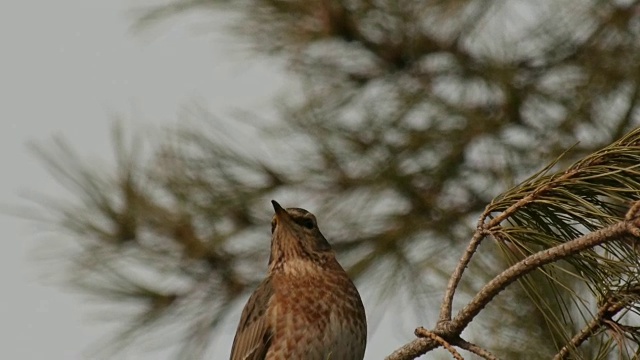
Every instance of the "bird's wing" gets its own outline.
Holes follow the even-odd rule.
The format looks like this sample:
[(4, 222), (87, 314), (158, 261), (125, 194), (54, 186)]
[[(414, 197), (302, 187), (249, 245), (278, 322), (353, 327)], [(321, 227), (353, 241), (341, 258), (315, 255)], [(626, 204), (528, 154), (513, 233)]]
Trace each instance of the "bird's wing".
[(273, 294), (273, 290), (270, 278), (266, 278), (258, 287), (249, 299), (243, 310), (233, 343), (230, 360), (264, 360), (271, 342), (271, 330), (267, 322), (266, 315), (268, 304)]

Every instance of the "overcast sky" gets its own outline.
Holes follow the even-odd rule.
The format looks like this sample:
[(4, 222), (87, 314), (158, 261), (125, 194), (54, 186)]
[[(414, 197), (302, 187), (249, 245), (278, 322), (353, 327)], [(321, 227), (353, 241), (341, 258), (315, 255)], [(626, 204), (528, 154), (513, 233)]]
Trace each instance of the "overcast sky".
[[(131, 31), (131, 2), (120, 0), (46, 0), (28, 1), (10, 0), (0, 2), (0, 162), (0, 206), (26, 203), (22, 198), (34, 192), (64, 196), (59, 187), (27, 148), (28, 143), (45, 143), (55, 135), (61, 135), (80, 153), (90, 159), (109, 159), (112, 153), (109, 141), (109, 130), (115, 113), (121, 115), (128, 128), (177, 124), (181, 109), (197, 100), (221, 115), (241, 108), (257, 112), (270, 110), (273, 99), (286, 84), (284, 75), (275, 62), (255, 62), (243, 46), (219, 32), (226, 19), (220, 16), (204, 15), (182, 17), (140, 35)], [(90, 345), (108, 334), (104, 325), (91, 320), (91, 307), (79, 294), (72, 294), (48, 280), (63, 268), (63, 264), (44, 260), (50, 259), (47, 245), (54, 244), (56, 239), (37, 230), (34, 224), (0, 214), (0, 253), (2, 293), (0, 297), (0, 328), (3, 338), (0, 354), (1, 359), (76, 359), (93, 358)], [(410, 336), (415, 325), (411, 324), (400, 332), (377, 333), (368, 346), (367, 359), (381, 359)], [(215, 339), (213, 358), (228, 357), (231, 334)], [(168, 358), (167, 351), (144, 356), (153, 359)], [(126, 358), (141, 359), (140, 353), (126, 354)]]

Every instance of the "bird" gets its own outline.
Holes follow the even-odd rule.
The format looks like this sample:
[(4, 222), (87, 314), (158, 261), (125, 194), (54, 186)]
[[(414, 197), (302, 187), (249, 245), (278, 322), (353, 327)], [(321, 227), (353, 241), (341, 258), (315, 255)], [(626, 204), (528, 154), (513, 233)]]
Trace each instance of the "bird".
[(298, 359), (313, 360), (363, 360), (365, 351), (367, 334), (366, 313), (358, 290), (336, 258), (334, 250), (318, 228), (316, 217), (306, 210), (299, 208), (282, 208), (278, 202), (271, 200), (275, 212), (271, 225), (272, 236), (267, 275), (249, 298), (242, 312), (231, 350), (230, 360), (294, 360)]

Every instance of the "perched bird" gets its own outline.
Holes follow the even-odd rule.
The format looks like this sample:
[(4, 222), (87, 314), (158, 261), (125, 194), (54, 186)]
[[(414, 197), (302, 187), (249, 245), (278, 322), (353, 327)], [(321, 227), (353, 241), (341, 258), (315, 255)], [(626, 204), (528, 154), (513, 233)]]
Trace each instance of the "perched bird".
[(316, 360), (362, 360), (365, 352), (367, 329), (365, 311), (357, 289), (337, 260), (330, 245), (318, 228), (315, 216), (304, 209), (296, 208), (282, 208), (276, 201), (272, 201), (275, 212), (272, 222), (271, 253), (266, 277), (251, 296), (244, 308), (235, 336), (230, 360), (274, 360), (295, 359)]

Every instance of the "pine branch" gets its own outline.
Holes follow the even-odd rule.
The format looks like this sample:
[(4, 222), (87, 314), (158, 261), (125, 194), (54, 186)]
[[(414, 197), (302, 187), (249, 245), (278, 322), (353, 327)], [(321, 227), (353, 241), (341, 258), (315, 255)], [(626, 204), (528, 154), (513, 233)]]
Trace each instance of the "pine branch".
[(638, 302), (639, 289), (637, 288), (620, 292), (612, 295), (604, 301), (604, 304), (600, 306), (595, 317), (568, 341), (552, 359), (559, 360), (565, 359), (583, 343), (596, 334), (611, 321), (614, 316), (634, 302)]
[(452, 306), (455, 291), (458, 286), (464, 272), (483, 239), (490, 233), (486, 231), (484, 224), (487, 215), (485, 211), (478, 222), (477, 229), (466, 250), (463, 256), (456, 267), (449, 280), (444, 297), (443, 304), (440, 313), (439, 322), (446, 322), (451, 320)]
[(487, 360), (498, 360), (498, 358), (487, 350), (472, 343), (466, 341), (462, 339), (460, 339), (454, 343), (454, 344), (462, 349), (466, 350), (483, 358)]
[[(458, 314), (451, 322), (440, 322), (432, 332), (447, 340), (458, 338), (462, 332), (482, 309), (489, 304), (494, 297), (509, 285), (530, 272), (547, 264), (564, 259), (580, 252), (611, 241), (619, 241), (630, 235), (640, 240), (640, 219), (637, 215), (640, 208), (640, 202), (636, 202), (629, 210), (624, 220), (599, 230), (546, 250), (534, 254), (515, 264), (497, 276), (482, 288), (478, 293)], [(413, 359), (441, 345), (432, 338), (421, 338), (413, 341), (403, 346), (384, 359), (388, 360), (406, 360)]]

